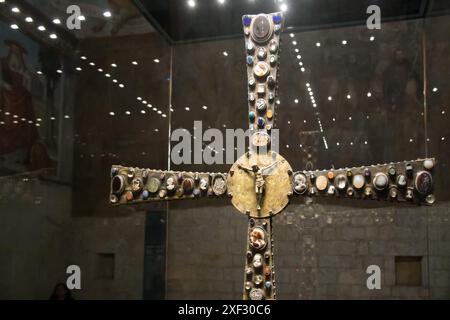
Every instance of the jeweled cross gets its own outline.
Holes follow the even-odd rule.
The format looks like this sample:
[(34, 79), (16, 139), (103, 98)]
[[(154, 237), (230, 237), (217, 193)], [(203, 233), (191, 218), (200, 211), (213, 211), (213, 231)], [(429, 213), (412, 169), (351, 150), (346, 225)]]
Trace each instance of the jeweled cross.
[(288, 162), (280, 155), (271, 149), (271, 133), (275, 120), (280, 44), (280, 37), (284, 23), (282, 12), (271, 14), (245, 15), (242, 20), (244, 28), (246, 48), (246, 59), (248, 79), (248, 117), (251, 135), (249, 152), (242, 156), (231, 168), (228, 174), (220, 173), (177, 172), (112, 166), (112, 173), (110, 202), (114, 205), (208, 197), (230, 197), (235, 208), (249, 218), (243, 297), (250, 300), (275, 299), (276, 293), (272, 230), (272, 218), (283, 210), (288, 204), (291, 197), (295, 195), (336, 197), (340, 198), (385, 200), (432, 204), (434, 200), (432, 193), (433, 186), (431, 173), (435, 163), (434, 159), (426, 159), (407, 162), (345, 169), (322, 171), (302, 171), (294, 172)]

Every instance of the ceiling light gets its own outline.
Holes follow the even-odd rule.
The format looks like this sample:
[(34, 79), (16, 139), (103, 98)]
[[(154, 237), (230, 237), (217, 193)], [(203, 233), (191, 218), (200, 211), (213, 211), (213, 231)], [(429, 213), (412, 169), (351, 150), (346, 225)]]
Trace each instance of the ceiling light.
[(192, 8), (194, 8), (196, 5), (196, 1), (194, 0), (188, 0), (187, 3), (188, 6)]
[(87, 60), (87, 57), (85, 56), (81, 56), (80, 59), (83, 60)]
[(299, 102), (298, 98), (297, 100), (296, 98), (294, 101), (295, 104), (298, 104)]
[(78, 19), (81, 21), (85, 21), (86, 20), (85, 16), (81, 15), (77, 17), (79, 18)]
[(50, 39), (57, 39), (58, 38), (56, 34), (53, 33), (49, 35)]
[(229, 54), (225, 51), (224, 50), (223, 54), (226, 58), (228, 55)]
[(46, 30), (45, 26), (41, 25), (40, 26), (39, 25), (37, 29), (40, 31), (45, 31)]
[(137, 61), (133, 61), (132, 64), (134, 65), (138, 65), (138, 62)]
[(9, 27), (12, 27), (10, 28), (16, 30), (20, 28), (19, 27), (17, 24), (13, 24)]
[(160, 63), (160, 61), (161, 60), (157, 59), (152, 60), (156, 63)]
[(329, 101), (332, 101), (333, 98), (330, 96), (328, 98)]
[(103, 16), (107, 18), (111, 17), (112, 15), (113, 14), (109, 11), (105, 11), (104, 13), (103, 11)]
[(292, 41), (292, 45), (296, 46), (297, 45), (297, 41), (293, 40), (295, 41)]
[(17, 7), (13, 7), (12, 9), (11, 7), (11, 11), (15, 13), (19, 13), (20, 11), (21, 10)]
[(131, 112), (130, 111), (126, 111), (125, 114), (127, 115), (131, 115)]
[(293, 38), (294, 38), (295, 35), (292, 33), (290, 33), (290, 37)]
[(188, 107), (185, 108), (186, 111), (190, 111), (190, 108)]
[(206, 106), (201, 107), (205, 110), (207, 110), (209, 108)]
[(347, 99), (351, 99), (351, 95), (349, 94), (345, 97), (347, 97)]
[(371, 97), (372, 96), (371, 92), (368, 92), (367, 95), (367, 97)]
[(431, 90), (434, 92), (437, 92), (438, 90), (439, 89), (435, 87)]
[(32, 17), (26, 17), (25, 20), (26, 22), (31, 23), (34, 21)]
[(321, 45), (320, 41), (319, 43), (318, 41), (316, 44), (317, 47), (320, 47)]
[(115, 113), (113, 112), (108, 113), (111, 115), (109, 116), (115, 116)]
[(347, 45), (347, 40), (343, 40), (342, 43), (343, 45)]
[(82, 68), (81, 67), (77, 67), (76, 70), (78, 71), (82, 71)]
[(58, 18), (56, 18), (51, 21), (55, 24), (61, 24), (61, 20)]
[(146, 114), (146, 111), (145, 110), (141, 110), (141, 114)]
[(113, 63), (112, 62), (111, 67), (116, 68), (117, 68), (117, 64)]
[(282, 3), (280, 6), (280, 10), (283, 12), (285, 12), (289, 9), (288, 8), (286, 3)]
[(119, 84), (120, 89), (121, 88), (124, 88), (126, 86), (123, 84)]
[(369, 39), (370, 41), (374, 41), (375, 39), (374, 35), (373, 37), (372, 35)]

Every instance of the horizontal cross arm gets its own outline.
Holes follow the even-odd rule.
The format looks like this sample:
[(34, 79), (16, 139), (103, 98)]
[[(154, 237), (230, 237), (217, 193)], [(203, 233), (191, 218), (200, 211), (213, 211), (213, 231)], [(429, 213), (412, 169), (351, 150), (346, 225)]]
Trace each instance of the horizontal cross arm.
[(418, 204), (422, 203), (432, 205), (435, 200), (433, 193), (433, 170), (435, 163), (435, 159), (431, 158), (396, 163), (372, 165), (373, 166), (315, 171), (301, 171), (293, 173), (293, 187), (294, 195), (317, 196), (340, 198), (359, 199), (386, 200), (391, 201), (404, 201)]
[(227, 174), (221, 173), (205, 173), (155, 170), (117, 166), (113, 166), (111, 170), (111, 183), (110, 202), (114, 205), (135, 204), (148, 202), (193, 199), (204, 197), (210, 197), (215, 198), (227, 196)]

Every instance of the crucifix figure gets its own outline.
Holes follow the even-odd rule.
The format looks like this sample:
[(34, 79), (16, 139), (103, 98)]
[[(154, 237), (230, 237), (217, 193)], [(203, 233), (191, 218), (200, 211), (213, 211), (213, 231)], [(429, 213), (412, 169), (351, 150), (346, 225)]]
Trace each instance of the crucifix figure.
[(110, 201), (112, 205), (136, 204), (148, 202), (192, 199), (204, 197), (216, 198), (228, 196), (237, 210), (249, 218), (244, 280), (243, 298), (253, 300), (276, 299), (276, 289), (272, 229), (272, 218), (282, 212), (289, 202), (291, 197), (296, 196), (383, 200), (395, 202), (406, 202), (430, 205), (434, 203), (432, 175), (435, 159), (423, 159), (405, 162), (371, 166), (317, 171), (293, 171), (288, 162), (280, 155), (271, 149), (271, 133), (275, 124), (276, 102), (278, 87), (278, 72), (280, 52), (280, 37), (284, 22), (282, 13), (271, 14), (245, 15), (242, 20), (245, 37), (245, 47), (248, 81), (248, 118), (250, 130), (250, 151), (245, 154), (233, 165), (228, 173), (177, 172), (113, 166), (111, 173), (111, 188)]

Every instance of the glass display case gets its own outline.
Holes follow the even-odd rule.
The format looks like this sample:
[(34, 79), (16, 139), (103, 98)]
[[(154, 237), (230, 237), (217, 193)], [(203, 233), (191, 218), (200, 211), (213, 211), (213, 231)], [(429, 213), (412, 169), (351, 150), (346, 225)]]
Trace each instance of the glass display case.
[[(260, 13), (275, 14), (269, 21), (279, 47), (276, 57), (276, 90), (270, 105), (274, 114), (265, 118), (280, 135), (273, 143), (292, 169), (290, 175), (303, 172), (311, 181), (322, 173), (333, 174), (326, 183), (333, 183), (334, 173), (347, 172), (350, 176), (365, 168), (374, 173), (393, 168), (392, 182), (409, 166), (432, 173), (432, 190), (420, 201), (398, 201), (392, 195), (354, 198), (348, 193), (314, 197), (320, 184), (313, 181), (313, 193), (297, 194), (291, 190), (288, 204), (269, 218), (273, 257), (269, 266), (276, 269), (276, 295), (270, 299), (449, 299), (450, 249), (449, 192), (446, 186), (450, 159), (449, 97), (450, 40), (450, 5), (444, 0), (376, 1), (376, 5), (356, 0), (266, 0), (74, 1), (0, 0), (0, 299), (42, 299), (68, 297), (68, 292), (77, 299), (237, 299), (254, 297), (245, 284), (257, 287), (255, 277), (248, 281), (246, 248), (249, 219), (235, 208), (236, 193), (214, 191), (216, 173), (223, 173), (224, 180), (233, 178), (232, 166), (243, 154), (234, 137), (227, 139), (230, 130), (249, 129), (249, 82), (254, 70), (249, 60), (248, 38), (255, 41), (262, 29), (247, 29)], [(199, 196), (176, 195), (186, 201), (144, 201), (147, 197), (132, 191), (116, 199), (115, 168), (145, 168), (147, 173), (192, 172), (192, 183), (202, 182), (195, 172), (205, 173), (208, 184)], [(173, 133), (188, 133), (189, 145), (201, 148), (200, 161), (195, 150), (186, 150), (182, 162), (173, 159), (179, 141)], [(255, 59), (270, 61), (272, 50), (269, 46), (266, 53), (255, 53)], [(211, 129), (224, 140), (215, 141), (205, 133)], [(205, 161), (205, 154), (217, 156), (214, 162)], [(119, 200), (132, 204), (116, 206)], [(380, 280), (371, 278), (374, 269)], [(164, 195), (155, 200), (171, 200)]]

